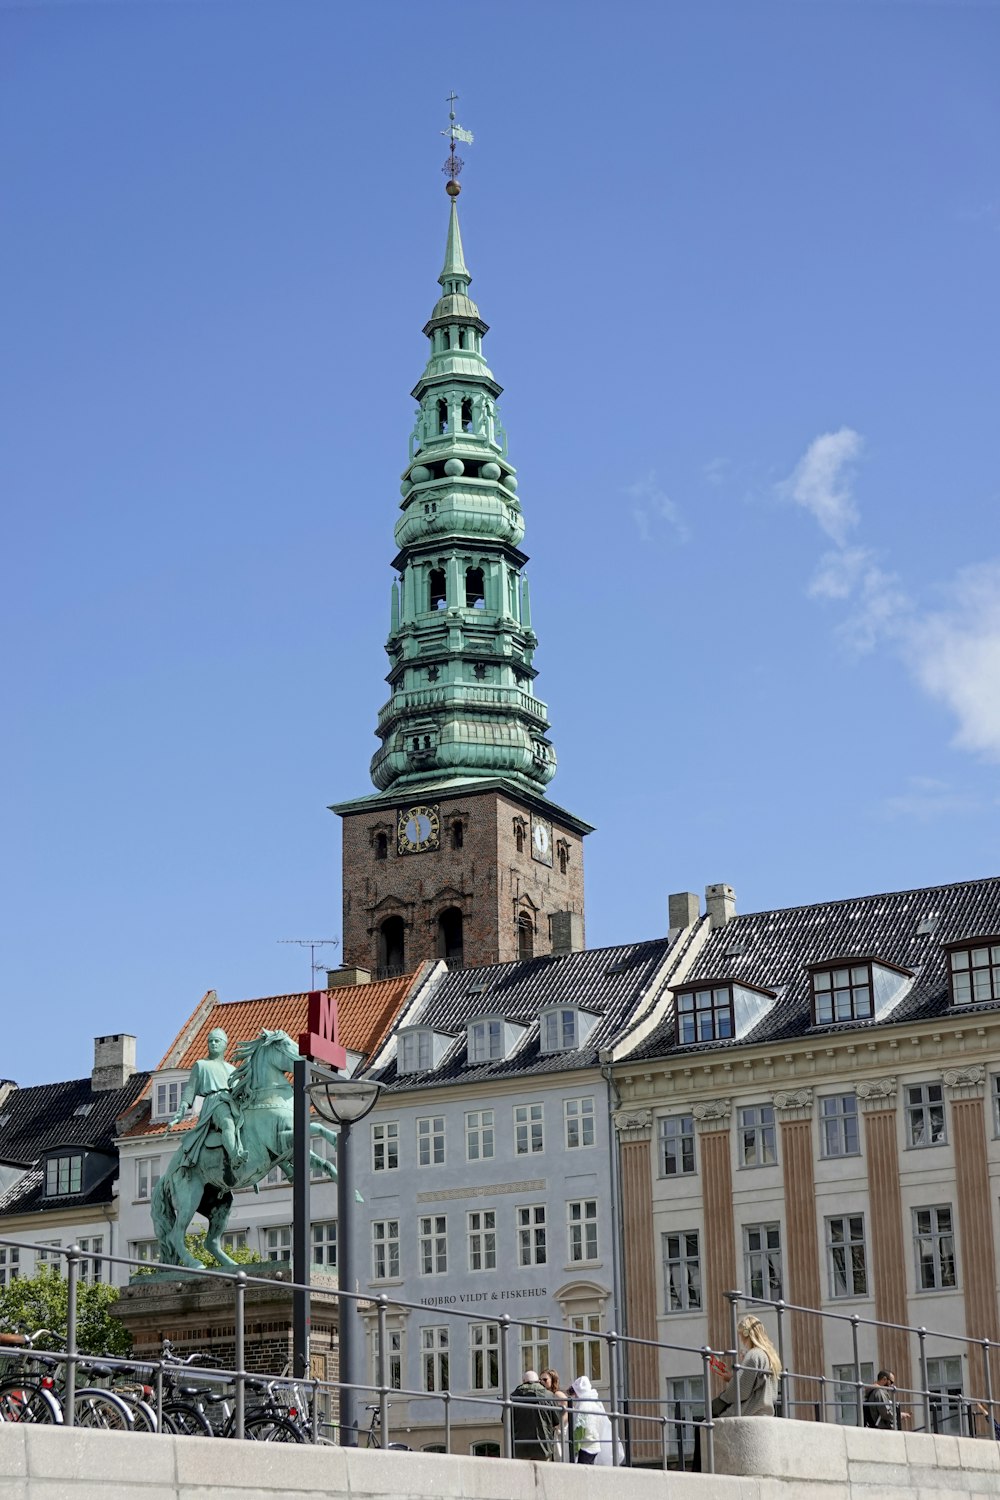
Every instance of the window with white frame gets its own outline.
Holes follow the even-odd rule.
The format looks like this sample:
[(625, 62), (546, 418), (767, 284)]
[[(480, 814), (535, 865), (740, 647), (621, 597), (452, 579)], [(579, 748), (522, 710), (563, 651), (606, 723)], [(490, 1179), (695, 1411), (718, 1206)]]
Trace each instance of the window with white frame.
[(146, 1201), (150, 1199), (153, 1191), (162, 1174), (162, 1160), (161, 1156), (137, 1158), (136, 1163), (136, 1199), (140, 1201)]
[[(402, 1372), (403, 1330), (387, 1328), (386, 1335), (386, 1354), (385, 1379), (387, 1387), (392, 1390), (402, 1390)], [(372, 1342), (372, 1382), (374, 1386), (380, 1383), (379, 1361), (380, 1341), (379, 1327), (375, 1325)]]
[(669, 1313), (700, 1310), (702, 1306), (702, 1290), (700, 1264), (699, 1235), (696, 1230), (677, 1232), (664, 1232), (661, 1237), (665, 1291), (665, 1311)]
[[(521, 1266), (545, 1265), (547, 1258), (546, 1235), (546, 1210), (543, 1204), (518, 1206), (517, 1211), (519, 1262)], [(539, 1367), (529, 1365), (524, 1368)]]
[(292, 1225), (281, 1225), (266, 1228), (262, 1230), (262, 1242), (263, 1258), (268, 1261), (280, 1262), (291, 1259), (292, 1231)]
[(580, 1046), (595, 1023), (595, 1017), (583, 1018), (575, 1007), (562, 1007), (543, 1012), (540, 1017), (540, 1050), (544, 1054), (573, 1050)]
[(155, 1087), (155, 1104), (152, 1116), (154, 1120), (162, 1120), (175, 1115), (180, 1107), (182, 1087), (182, 1081), (177, 1079), (157, 1083)]
[(311, 1154), (317, 1158), (319, 1162), (312, 1162), (310, 1166), (310, 1175), (312, 1182), (330, 1180), (327, 1172), (318, 1163), (325, 1162), (336, 1166), (337, 1152), (336, 1140), (332, 1142), (321, 1136), (311, 1137), (310, 1146)]
[(471, 1389), (475, 1391), (496, 1390), (499, 1386), (499, 1325), (495, 1323), (472, 1323), (470, 1327)]
[(372, 1146), (372, 1167), (375, 1172), (395, 1170), (399, 1167), (399, 1127), (396, 1121), (383, 1121), (372, 1124), (371, 1130)]
[(671, 1378), (667, 1380), (668, 1408), (666, 1415), (668, 1420), (678, 1423), (679, 1440), (687, 1457), (693, 1454), (695, 1443), (695, 1423), (705, 1419), (704, 1382), (702, 1375)]
[(514, 1107), (515, 1151), (517, 1155), (540, 1153), (544, 1150), (544, 1119), (543, 1104), (537, 1103), (528, 1105), (519, 1105)]
[(750, 1298), (756, 1300), (767, 1299), (776, 1300), (782, 1297), (782, 1276), (780, 1234), (780, 1225), (776, 1223), (747, 1224), (743, 1228), (744, 1267), (744, 1285)]
[(928, 1390), (930, 1395), (931, 1428), (935, 1432), (962, 1436), (963, 1395), (962, 1362), (960, 1355), (927, 1359)]
[(482, 1160), (493, 1158), (495, 1150), (495, 1134), (494, 1113), (493, 1109), (484, 1109), (465, 1113), (466, 1155), (469, 1161)]
[(866, 1296), (868, 1291), (864, 1221), (862, 1213), (829, 1217), (825, 1220), (828, 1269), (831, 1298), (840, 1298)]
[(1000, 998), (1000, 942), (995, 942), (952, 950), (949, 955), (951, 976), (952, 1002), (956, 1005), (994, 1001)]
[(231, 1254), (235, 1251), (243, 1251), (248, 1249), (248, 1232), (245, 1228), (225, 1231), (220, 1239), (224, 1250)]
[(418, 1166), (423, 1167), (443, 1164), (445, 1160), (445, 1118), (441, 1116), (418, 1118), (417, 1125)]
[(825, 1158), (836, 1158), (860, 1154), (860, 1137), (856, 1094), (851, 1093), (823, 1097), (819, 1100), (821, 1155)]
[(504, 1058), (504, 1024), (501, 1018), (485, 1018), (470, 1023), (467, 1028), (467, 1037), (468, 1059), (470, 1063), (483, 1063)]
[(321, 1267), (330, 1272), (335, 1271), (337, 1266), (337, 1247), (338, 1241), (336, 1220), (315, 1221), (311, 1225), (311, 1257), (313, 1266)]
[(593, 1097), (587, 1096), (564, 1100), (565, 1141), (567, 1149), (573, 1149), (595, 1145), (595, 1114)]
[(422, 1327), (421, 1335), (422, 1388), (429, 1392), (445, 1391), (449, 1389), (449, 1357), (450, 1345), (449, 1328), (445, 1326)]
[(98, 1235), (78, 1238), (77, 1243), (86, 1258), (81, 1259), (79, 1263), (79, 1275), (82, 1282), (89, 1284), (97, 1284), (104, 1280), (102, 1260), (95, 1258), (103, 1254), (104, 1235)]
[(50, 1157), (45, 1163), (45, 1197), (60, 1197), (80, 1194), (82, 1187), (83, 1153), (76, 1152)]
[(570, 1344), (571, 1367), (574, 1379), (585, 1374), (595, 1386), (602, 1381), (604, 1344), (600, 1336), (601, 1320), (599, 1313), (572, 1314), (569, 1325), (571, 1329)]
[(433, 1033), (429, 1030), (418, 1030), (403, 1033), (399, 1036), (397, 1062), (397, 1073), (406, 1074), (431, 1069), (434, 1061), (434, 1042)]
[(945, 1114), (943, 1083), (935, 1082), (907, 1086), (905, 1092), (905, 1106), (907, 1146), (920, 1148), (946, 1143)]
[(773, 1105), (762, 1104), (742, 1107), (738, 1110), (740, 1166), (746, 1168), (772, 1165), (777, 1162), (775, 1112)]
[(263, 1178), (262, 1177), (257, 1187), (274, 1187), (284, 1185), (289, 1179), (286, 1177), (284, 1169), (279, 1165), (271, 1167)]
[(373, 1280), (397, 1279), (400, 1274), (400, 1239), (398, 1218), (372, 1221)]
[(447, 1215), (430, 1215), (419, 1217), (419, 1266), (421, 1275), (447, 1274)]
[(574, 1264), (598, 1260), (598, 1207), (596, 1199), (570, 1201), (567, 1205), (569, 1262)]
[(142, 1263), (158, 1262), (160, 1258), (159, 1246), (157, 1240), (138, 1240), (129, 1242), (128, 1254), (133, 1259)]
[(55, 1239), (36, 1245), (36, 1271), (51, 1269), (63, 1275), (64, 1267), (63, 1257), (60, 1252), (61, 1246), (61, 1240)]
[(474, 1272), (496, 1269), (496, 1210), (471, 1211), (467, 1215), (468, 1237), (468, 1258), (469, 1270)]
[(20, 1247), (0, 1246), (0, 1287), (5, 1287), (20, 1277)]
[(955, 1246), (951, 1205), (939, 1205), (912, 1209), (916, 1257), (917, 1289), (921, 1291), (951, 1289), (957, 1286)]
[[(859, 1397), (853, 1364), (833, 1364), (832, 1371), (834, 1385), (833, 1396), (834, 1410), (832, 1419), (837, 1423), (847, 1426), (857, 1426), (858, 1401)], [(874, 1364), (870, 1362), (862, 1362), (858, 1367), (863, 1389), (874, 1385)]]
[(520, 1337), (520, 1371), (534, 1370), (540, 1372), (546, 1369), (550, 1363), (549, 1327), (546, 1321), (535, 1325), (520, 1325), (519, 1331)]
[(695, 1173), (695, 1131), (693, 1114), (661, 1117), (659, 1121), (660, 1171), (662, 1176), (689, 1175)]

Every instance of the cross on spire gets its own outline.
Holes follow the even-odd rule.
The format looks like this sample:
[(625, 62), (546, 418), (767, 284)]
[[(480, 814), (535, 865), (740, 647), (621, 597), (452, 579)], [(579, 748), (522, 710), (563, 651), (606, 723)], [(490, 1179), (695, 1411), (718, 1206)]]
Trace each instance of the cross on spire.
[(455, 198), (460, 190), (457, 179), (465, 163), (457, 154), (455, 149), (457, 140), (470, 145), (473, 141), (473, 134), (457, 123), (454, 106), (459, 96), (452, 90), (447, 98), (449, 106), (449, 127), (440, 133), (449, 139), (450, 149), (449, 155), (442, 170), (448, 175), (447, 191), (451, 197)]

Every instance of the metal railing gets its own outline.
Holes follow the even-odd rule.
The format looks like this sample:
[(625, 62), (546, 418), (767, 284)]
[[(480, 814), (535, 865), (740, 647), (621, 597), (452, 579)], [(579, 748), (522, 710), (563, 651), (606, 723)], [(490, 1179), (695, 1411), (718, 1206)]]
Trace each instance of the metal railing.
[[(67, 1285), (67, 1327), (64, 1351), (39, 1351), (0, 1346), (0, 1383), (9, 1362), (46, 1354), (64, 1367), (63, 1423), (74, 1426), (78, 1372), (95, 1357), (79, 1350), (77, 1307), (82, 1265), (102, 1263), (229, 1282), (233, 1295), (233, 1367), (201, 1365), (185, 1375), (202, 1383), (224, 1383), (234, 1391), (232, 1436), (246, 1435), (247, 1391), (264, 1379), (291, 1394), (306, 1392), (310, 1402), (303, 1437), (324, 1442), (323, 1428), (336, 1432), (336, 1441), (352, 1446), (366, 1436), (370, 1446), (391, 1446), (390, 1407), (395, 1403), (431, 1403), (429, 1417), (396, 1425), (405, 1436), (414, 1425), (443, 1430), (443, 1449), (452, 1452), (458, 1416), (499, 1431), (500, 1453), (516, 1457), (515, 1410), (530, 1404), (515, 1397), (520, 1371), (511, 1342), (514, 1329), (526, 1330), (518, 1350), (562, 1334), (594, 1369), (597, 1348), (608, 1377), (594, 1381), (607, 1391), (606, 1413), (611, 1431), (609, 1462), (683, 1468), (691, 1448), (700, 1454), (700, 1468), (714, 1472), (714, 1420), (711, 1414), (712, 1373), (723, 1360), (735, 1374), (741, 1372), (736, 1328), (742, 1308), (773, 1311), (777, 1321), (777, 1345), (782, 1364), (778, 1414), (830, 1421), (830, 1409), (843, 1411), (845, 1390), (854, 1390), (854, 1421), (863, 1424), (866, 1382), (862, 1375), (862, 1332), (911, 1335), (917, 1342), (921, 1385), (896, 1391), (899, 1410), (919, 1413), (924, 1431), (939, 1431), (944, 1411), (973, 1433), (977, 1415), (985, 1419), (991, 1437), (1000, 1409), (994, 1398), (991, 1359), (1000, 1357), (1000, 1342), (806, 1307), (776, 1299), (752, 1298), (737, 1290), (729, 1291), (731, 1347), (725, 1350), (645, 1339), (501, 1314), (492, 1318), (482, 1307), (467, 1311), (448, 1302), (412, 1301), (383, 1294), (320, 1290), (352, 1304), (355, 1312), (374, 1318), (374, 1382), (368, 1383), (296, 1378), (283, 1371), (272, 1374), (246, 1369), (247, 1292), (254, 1287), (315, 1291), (284, 1274), (260, 1276), (251, 1271), (183, 1267), (102, 1252), (85, 1252), (75, 1245), (47, 1248), (50, 1259), (62, 1258)], [(480, 1344), (482, 1388), (471, 1392), (407, 1387), (392, 1377), (389, 1337), (389, 1314), (397, 1312), (472, 1323), (496, 1330), (495, 1340)], [(853, 1381), (833, 1381), (823, 1372), (786, 1367), (787, 1321), (796, 1316), (832, 1320), (850, 1327)], [(686, 1376), (692, 1378), (692, 1364), (701, 1370), (704, 1415), (699, 1415), (697, 1399), (661, 1399), (658, 1395), (624, 1394), (622, 1364), (643, 1351), (655, 1350), (657, 1390), (662, 1382), (664, 1357), (687, 1356)], [(979, 1347), (982, 1365), (981, 1393), (944, 1392), (928, 1382), (928, 1339)], [(158, 1426), (163, 1431), (164, 1401), (178, 1366), (168, 1358), (127, 1359), (100, 1355), (102, 1365), (151, 1381)], [(321, 1404), (332, 1405), (344, 1388), (371, 1399), (374, 1416), (369, 1430), (341, 1432), (320, 1417)], [(572, 1460), (573, 1399), (560, 1423), (562, 1460)], [(37, 1250), (35, 1243), (0, 1236), (0, 1246)], [(735, 1381), (731, 1415), (741, 1414), (739, 1380)], [(797, 1384), (806, 1382), (820, 1393), (801, 1395)]]

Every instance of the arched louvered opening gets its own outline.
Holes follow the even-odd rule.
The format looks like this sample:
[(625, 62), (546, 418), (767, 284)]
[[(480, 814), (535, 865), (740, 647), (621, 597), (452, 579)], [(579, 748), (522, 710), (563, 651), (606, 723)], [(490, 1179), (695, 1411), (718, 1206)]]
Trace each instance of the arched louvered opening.
[(518, 955), (519, 959), (528, 959), (534, 957), (534, 924), (531, 917), (525, 913), (520, 916), (517, 923)]
[(442, 609), (446, 607), (446, 578), (444, 569), (431, 569), (429, 576), (429, 610)]
[(464, 960), (464, 951), (463, 914), (458, 908), (451, 907), (444, 910), (438, 918), (437, 931), (437, 941), (438, 955), (451, 965), (462, 967)]
[(394, 914), (383, 921), (378, 930), (378, 970), (380, 978), (386, 978), (401, 974), (404, 970), (405, 944), (405, 932), (403, 918)]
[(466, 608), (485, 608), (485, 596), (484, 573), (482, 568), (470, 568), (466, 569)]

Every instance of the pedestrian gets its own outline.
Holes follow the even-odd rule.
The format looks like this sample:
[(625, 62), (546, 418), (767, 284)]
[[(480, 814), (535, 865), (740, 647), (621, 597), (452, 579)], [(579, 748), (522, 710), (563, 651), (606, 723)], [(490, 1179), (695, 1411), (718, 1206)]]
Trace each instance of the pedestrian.
[(561, 1409), (557, 1400), (541, 1382), (537, 1371), (529, 1370), (524, 1373), (521, 1383), (512, 1392), (512, 1416), (514, 1457), (546, 1462), (552, 1458), (554, 1433), (561, 1419)]
[[(987, 1433), (987, 1437), (992, 1435), (995, 1440), (1000, 1441), (1000, 1423), (989, 1409), (983, 1403), (976, 1403), (971, 1407), (975, 1418), (982, 1418), (992, 1431)], [(979, 1426), (974, 1420), (974, 1428)]]
[[(574, 1400), (569, 1420), (576, 1463), (581, 1464), (610, 1466), (614, 1461), (612, 1448), (613, 1434), (610, 1419), (589, 1378), (582, 1374), (570, 1385), (568, 1393)], [(623, 1454), (620, 1442), (618, 1448), (618, 1463), (622, 1462)]]
[(866, 1427), (893, 1430), (911, 1426), (911, 1413), (901, 1410), (897, 1403), (895, 1377), (892, 1372), (884, 1369), (879, 1371), (875, 1385), (865, 1390), (863, 1401), (863, 1422)]
[[(740, 1347), (738, 1364), (740, 1368), (734, 1370), (722, 1392), (712, 1400), (711, 1417), (729, 1417), (737, 1415), (735, 1403), (738, 1387), (741, 1417), (774, 1415), (782, 1366), (778, 1353), (760, 1320), (755, 1315), (745, 1315), (736, 1326)], [(701, 1428), (696, 1426), (693, 1471), (701, 1472)]]
[(541, 1372), (541, 1382), (551, 1395), (555, 1397), (561, 1408), (558, 1424), (553, 1433), (552, 1446), (552, 1456), (554, 1461), (562, 1461), (564, 1451), (563, 1436), (567, 1424), (566, 1415), (568, 1400), (566, 1393), (562, 1390), (559, 1372), (550, 1367)]

